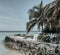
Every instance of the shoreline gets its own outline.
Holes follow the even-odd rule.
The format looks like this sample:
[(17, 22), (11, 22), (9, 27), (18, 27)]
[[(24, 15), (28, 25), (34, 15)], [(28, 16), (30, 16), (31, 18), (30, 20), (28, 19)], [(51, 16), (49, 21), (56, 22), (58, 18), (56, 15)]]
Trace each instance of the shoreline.
[[(20, 37), (20, 36), (14, 36), (14, 38), (12, 36), (6, 36), (4, 42), (5, 42), (5, 46), (7, 46), (7, 47), (19, 51), (23, 53), (26, 55), (28, 53), (28, 55), (30, 54), (36, 54), (37, 55), (37, 54), (41, 54), (44, 55), (44, 54), (48, 54), (49, 55), (49, 54), (57, 54), (55, 53), (55, 47), (52, 46), (50, 44), (47, 44), (42, 42), (33, 42), (33, 41), (30, 42), (31, 41), (23, 40), (23, 38)], [(19, 37), (17, 40), (16, 37)], [(20, 40), (19, 38), (21, 38)], [(60, 49), (58, 49), (60, 51)], [(37, 51), (39, 51), (37, 52)], [(34, 53), (33, 52), (34, 52)], [(49, 53), (50, 52), (50, 53)], [(43, 53), (43, 54), (42, 53)]]

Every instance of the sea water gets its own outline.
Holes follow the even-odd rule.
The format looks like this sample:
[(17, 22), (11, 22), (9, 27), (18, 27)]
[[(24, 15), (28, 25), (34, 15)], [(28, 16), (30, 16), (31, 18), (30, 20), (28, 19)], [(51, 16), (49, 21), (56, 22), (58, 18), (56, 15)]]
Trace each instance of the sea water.
[[(26, 34), (26, 32), (24, 31), (17, 32), (19, 31), (16, 32), (12, 31), (13, 32), (9, 31), (11, 32), (8, 31), (8, 32), (3, 31), (5, 32), (0, 32), (0, 55), (24, 55), (19, 52), (14, 50), (12, 50), (8, 48), (3, 44), (5, 37), (5, 36), (9, 35), (8, 36), (10, 35), (19, 34)], [(35, 32), (30, 32), (33, 33), (37, 33)]]

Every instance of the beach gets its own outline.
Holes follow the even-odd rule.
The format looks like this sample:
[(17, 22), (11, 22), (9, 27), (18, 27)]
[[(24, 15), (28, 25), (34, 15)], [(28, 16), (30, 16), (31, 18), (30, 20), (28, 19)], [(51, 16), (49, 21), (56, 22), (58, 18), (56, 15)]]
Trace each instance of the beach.
[(25, 32), (0, 32), (0, 55), (24, 55), (22, 54), (18, 51), (12, 50), (6, 47), (3, 43), (6, 35), (10, 35), (22, 33), (27, 33)]
[[(22, 54), (18, 51), (12, 50), (8, 48), (3, 44), (5, 37), (5, 36), (9, 35), (20, 34), (27, 33), (25, 32), (0, 32), (0, 55), (24, 55)], [(33, 32), (31, 33), (35, 33), (37, 32)]]
[[(6, 36), (14, 35), (14, 34), (26, 34), (26, 32), (0, 32), (0, 55), (24, 55), (24, 52), (22, 52), (17, 50), (11, 49), (4, 45), (4, 40)], [(43, 49), (44, 49), (44, 46), (46, 46), (48, 50), (50, 49), (52, 50), (52, 47), (46, 46), (46, 45), (44, 45), (44, 43), (41, 42), (41, 44), (39, 46), (42, 47), (43, 49), (41, 49), (44, 52)], [(29, 32), (33, 34), (37, 32)], [(46, 43), (45, 43), (46, 44)], [(23, 46), (24, 47), (24, 46)], [(24, 48), (23, 49), (24, 49)], [(33, 49), (32, 49), (33, 50)], [(36, 51), (37, 51), (37, 50)]]

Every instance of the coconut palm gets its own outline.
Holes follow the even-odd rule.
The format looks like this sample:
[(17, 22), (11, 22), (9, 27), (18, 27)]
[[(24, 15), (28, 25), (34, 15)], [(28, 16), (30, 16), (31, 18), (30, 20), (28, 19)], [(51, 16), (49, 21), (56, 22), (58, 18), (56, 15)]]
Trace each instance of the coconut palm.
[[(50, 30), (52, 29), (52, 26), (53, 20), (50, 19), (52, 19), (52, 15), (54, 11), (55, 3), (57, 2), (54, 1), (48, 4), (44, 7), (44, 16), (46, 17), (47, 21), (47, 28), (46, 26), (45, 31)], [(48, 32), (49, 32), (50, 31), (48, 31)]]
[[(49, 3), (45, 8), (44, 10), (46, 11), (47, 9), (47, 12), (44, 12), (46, 17), (47, 17), (47, 24), (48, 28), (51, 32), (55, 31), (54, 32), (60, 31), (58, 29), (57, 31), (58, 27), (60, 30), (59, 22), (58, 24), (59, 20), (59, 18), (60, 14), (59, 16), (60, 12), (59, 10), (60, 10), (59, 8), (60, 6), (59, 2), (60, 4), (60, 0), (56, 0), (54, 1), (49, 5)], [(44, 30), (47, 31), (47, 28)], [(48, 7), (49, 7), (49, 8), (48, 9)], [(58, 26), (57, 27), (57, 25), (58, 25)]]
[(60, 0), (56, 0), (55, 8), (53, 13), (52, 18), (54, 18), (55, 22), (53, 23), (55, 23), (55, 27), (57, 32), (60, 32), (59, 30), (60, 28)]
[[(35, 25), (35, 24), (38, 24), (38, 28), (40, 28), (41, 25), (42, 25), (42, 30), (43, 30), (43, 23), (47, 24), (46, 28), (44, 29), (44, 31), (50, 30), (48, 32), (53, 32), (53, 31), (56, 32), (58, 27), (60, 29), (60, 15), (59, 14), (60, 14), (60, 8), (59, 8), (60, 7), (60, 4), (59, 3), (60, 3), (60, 1), (59, 0), (56, 0), (46, 5), (44, 8), (42, 5), (43, 5), (42, 1), (41, 1), (40, 7), (39, 7), (39, 13), (40, 14), (39, 17), (37, 17), (37, 19), (35, 20), (36, 21), (36, 23), (32, 22)], [(29, 23), (29, 25), (27, 25), (27, 27), (28, 29), (26, 29), (30, 31), (32, 29), (32, 27), (34, 27), (33, 25), (30, 24), (31, 21), (28, 22)], [(34, 8), (38, 9), (37, 7), (34, 7)], [(46, 20), (46, 23), (45, 23), (45, 20)], [(28, 27), (31, 26), (31, 28)], [(33, 20), (32, 21), (33, 21)], [(59, 30), (58, 31), (59, 31)]]
[[(48, 7), (51, 5), (49, 4), (44, 7), (43, 6), (43, 2), (41, 0), (41, 4), (40, 2), (39, 8), (35, 6), (34, 5), (34, 9), (38, 9), (39, 11), (39, 16), (37, 17), (32, 15), (32, 13), (30, 13), (31, 15), (29, 16), (33, 16), (29, 18), (31, 19), (32, 17), (37, 18), (36, 20), (37, 22), (36, 23), (38, 24), (38, 28), (39, 30), (41, 25), (42, 27), (42, 31), (43, 29), (43, 24), (44, 22), (42, 21), (45, 21), (44, 15), (45, 15), (46, 10), (48, 10)], [(29, 30), (33, 29), (32, 28), (31, 26), (31, 29), (29, 28), (26, 29)], [(32, 25), (29, 25), (31, 24), (27, 25), (27, 27)], [(32, 21), (27, 22), (30, 23)], [(33, 13), (36, 14), (38, 13)], [(33, 22), (33, 19), (32, 20)], [(34, 27), (34, 26), (33, 25), (33, 27)]]
[[(60, 26), (60, 0), (55, 0), (57, 1), (55, 7), (55, 11), (54, 9), (53, 17), (56, 19), (54, 20), (59, 22), (57, 23), (59, 24), (56, 24)], [(58, 22), (56, 22), (54, 22), (56, 23)], [(59, 27), (59, 28), (60, 28), (60, 27)]]
[[(38, 25), (38, 27), (39, 29), (41, 24), (42, 26), (42, 30), (43, 28), (43, 21), (42, 23), (43, 17), (43, 6), (42, 8), (43, 3), (42, 0), (39, 8), (35, 6), (35, 7), (32, 8), (34, 9), (38, 9), (39, 12), (35, 12), (34, 14), (30, 13), (31, 14), (29, 19), (31, 20), (27, 23), (27, 32), (29, 32), (37, 23)], [(32, 17), (33, 17), (33, 18), (32, 19)], [(34, 21), (34, 22), (33, 23), (33, 21)]]

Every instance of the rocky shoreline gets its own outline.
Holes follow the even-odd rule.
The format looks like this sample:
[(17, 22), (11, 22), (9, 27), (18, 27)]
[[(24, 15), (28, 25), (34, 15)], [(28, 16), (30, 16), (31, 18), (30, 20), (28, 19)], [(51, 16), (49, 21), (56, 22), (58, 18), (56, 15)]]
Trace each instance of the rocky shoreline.
[[(21, 38), (20, 36), (14, 36), (14, 38), (12, 36), (6, 36), (4, 42), (5, 42), (5, 46), (7, 46), (8, 48), (13, 49), (22, 52), (24, 55), (60, 55), (60, 50), (58, 46), (55, 47), (50, 45), (50, 44), (47, 44), (42, 42), (32, 42), (32, 41), (26, 41), (26, 40), (18, 39)], [(20, 37), (16, 39), (16, 37)], [(23, 37), (22, 38), (23, 38)]]

